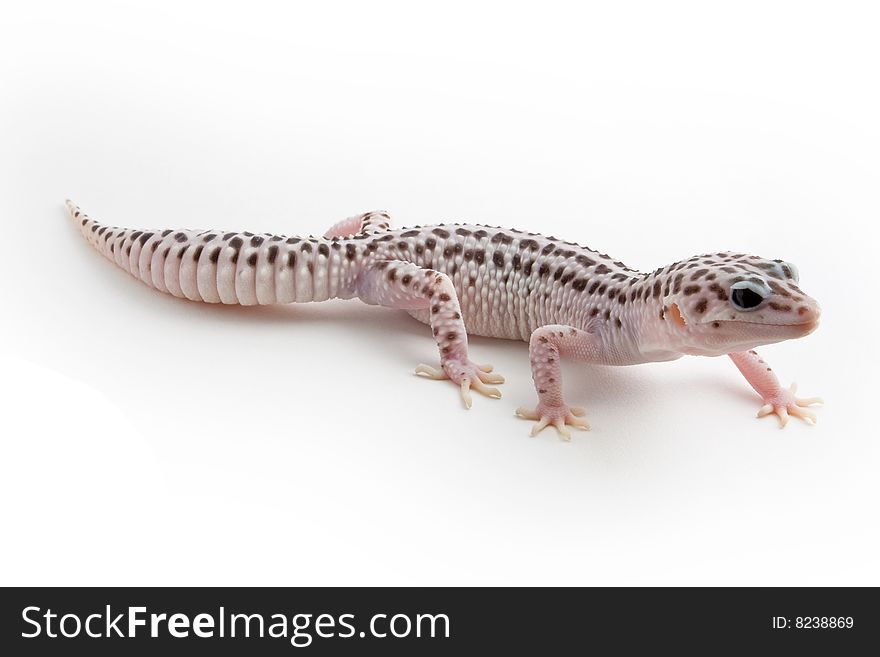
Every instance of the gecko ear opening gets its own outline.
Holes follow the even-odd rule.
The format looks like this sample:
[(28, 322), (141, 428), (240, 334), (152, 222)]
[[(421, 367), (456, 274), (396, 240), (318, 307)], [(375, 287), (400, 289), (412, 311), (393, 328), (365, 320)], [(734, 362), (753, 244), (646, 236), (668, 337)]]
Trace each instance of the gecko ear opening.
[(673, 322), (680, 328), (684, 328), (687, 326), (687, 322), (681, 313), (679, 307), (676, 303), (672, 303), (669, 308), (669, 315)]

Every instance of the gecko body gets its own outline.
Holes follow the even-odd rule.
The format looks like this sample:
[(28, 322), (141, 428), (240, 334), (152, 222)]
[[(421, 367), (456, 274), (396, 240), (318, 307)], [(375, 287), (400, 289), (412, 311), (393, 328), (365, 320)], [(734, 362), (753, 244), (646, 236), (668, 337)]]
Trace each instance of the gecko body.
[(695, 256), (649, 272), (640, 272), (607, 255), (575, 243), (518, 230), (467, 224), (445, 224), (394, 229), (386, 212), (370, 212), (335, 223), (321, 238), (212, 230), (139, 230), (99, 224), (68, 200), (66, 208), (87, 240), (101, 253), (150, 287), (192, 301), (248, 305), (306, 302), (357, 298), (367, 303), (404, 310), (430, 326), (440, 354), (440, 369), (420, 364), (415, 372), (430, 378), (450, 380), (458, 386), (467, 408), (471, 406), (470, 389), (496, 398), (501, 393), (490, 385), (504, 382), (489, 366), (477, 366), (469, 357), (467, 334), (527, 341), (538, 402), (536, 409), (518, 408), (517, 415), (536, 421), (532, 435), (551, 424), (566, 438), (569, 425), (588, 429), (581, 408), (569, 406), (562, 397), (560, 357), (601, 365), (624, 365), (673, 360), (686, 355), (729, 356), (765, 402), (758, 415), (777, 414), (783, 427), (791, 414), (813, 422), (815, 416), (804, 408), (820, 400), (795, 398), (794, 391), (782, 388), (772, 370), (754, 351), (756, 347), (806, 335), (818, 326), (820, 306), (798, 287), (798, 270), (790, 263), (741, 253), (721, 252)]

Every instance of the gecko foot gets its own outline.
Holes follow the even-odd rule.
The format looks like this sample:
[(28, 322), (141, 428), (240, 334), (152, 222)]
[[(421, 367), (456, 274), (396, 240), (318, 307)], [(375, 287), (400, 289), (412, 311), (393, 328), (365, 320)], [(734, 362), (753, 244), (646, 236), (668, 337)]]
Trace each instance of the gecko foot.
[(778, 417), (781, 429), (787, 425), (790, 416), (798, 417), (810, 424), (816, 424), (816, 414), (804, 409), (812, 405), (824, 403), (820, 397), (805, 398), (797, 398), (795, 394), (797, 387), (793, 382), (789, 390), (782, 389), (776, 394), (765, 399), (765, 405), (756, 413), (759, 418), (773, 414)]
[(571, 440), (571, 435), (566, 425), (574, 426), (583, 430), (589, 430), (589, 425), (582, 417), (586, 412), (582, 407), (570, 407), (564, 404), (560, 406), (548, 406), (539, 402), (538, 408), (534, 411), (521, 407), (516, 410), (516, 415), (521, 418), (529, 420), (537, 420), (536, 424), (532, 427), (530, 435), (534, 437), (549, 425), (553, 425), (561, 437), (566, 440)]
[(500, 384), (504, 382), (504, 377), (500, 375), (491, 373), (493, 369), (492, 365), (477, 365), (467, 360), (463, 361), (450, 359), (443, 363), (441, 371), (422, 363), (416, 368), (415, 373), (436, 380), (450, 380), (459, 386), (462, 399), (466, 408), (470, 409), (472, 405), (471, 388), (486, 396), (497, 399), (501, 397), (501, 392), (497, 389), (484, 384)]

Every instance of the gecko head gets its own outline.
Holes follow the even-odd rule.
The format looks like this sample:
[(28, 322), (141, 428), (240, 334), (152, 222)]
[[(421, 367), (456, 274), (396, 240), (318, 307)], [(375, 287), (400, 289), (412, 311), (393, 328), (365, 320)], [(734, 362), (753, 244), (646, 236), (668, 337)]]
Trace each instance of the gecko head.
[(808, 335), (817, 328), (820, 315), (819, 304), (800, 289), (798, 269), (788, 262), (735, 253), (719, 253), (692, 258), (682, 267), (670, 273), (672, 292), (663, 313), (677, 323), (681, 332), (683, 352), (702, 355), (720, 355)]

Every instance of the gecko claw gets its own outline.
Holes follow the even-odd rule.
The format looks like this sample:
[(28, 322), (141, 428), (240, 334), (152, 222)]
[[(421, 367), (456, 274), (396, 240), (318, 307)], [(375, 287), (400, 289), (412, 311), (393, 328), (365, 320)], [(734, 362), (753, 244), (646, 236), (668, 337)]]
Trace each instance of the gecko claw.
[(523, 419), (538, 421), (533, 426), (530, 432), (531, 437), (535, 436), (548, 426), (552, 424), (563, 440), (571, 440), (571, 434), (567, 427), (571, 426), (583, 430), (589, 430), (589, 424), (579, 416), (585, 415), (585, 410), (581, 407), (556, 406), (552, 407), (544, 407), (539, 403), (537, 410), (531, 410), (524, 407), (517, 408), (516, 415)]
[(496, 388), (485, 385), (486, 383), (495, 384), (503, 383), (505, 378), (500, 375), (487, 373), (492, 369), (492, 365), (477, 366), (469, 361), (462, 362), (450, 359), (444, 362), (441, 371), (424, 364), (419, 364), (414, 371), (418, 375), (435, 380), (451, 380), (459, 386), (460, 395), (467, 410), (472, 407), (472, 400), (471, 389), (485, 396), (496, 399), (502, 398), (502, 393)]
[(788, 390), (781, 390), (771, 398), (765, 399), (765, 404), (757, 411), (757, 417), (761, 418), (770, 415), (776, 415), (782, 428), (786, 427), (791, 417), (796, 417), (809, 424), (816, 425), (817, 419), (815, 414), (804, 409), (812, 405), (824, 403), (820, 397), (800, 398), (794, 396), (798, 386), (793, 382)]

